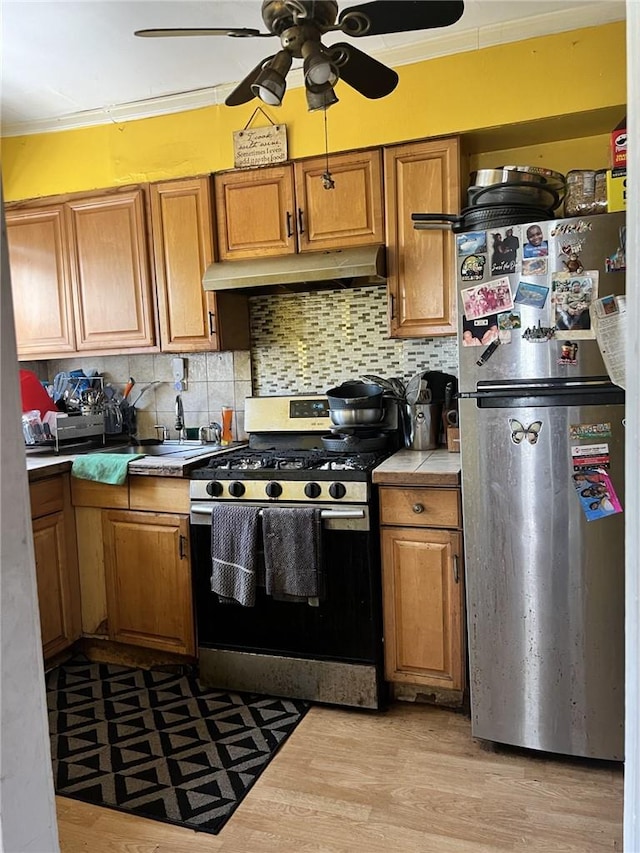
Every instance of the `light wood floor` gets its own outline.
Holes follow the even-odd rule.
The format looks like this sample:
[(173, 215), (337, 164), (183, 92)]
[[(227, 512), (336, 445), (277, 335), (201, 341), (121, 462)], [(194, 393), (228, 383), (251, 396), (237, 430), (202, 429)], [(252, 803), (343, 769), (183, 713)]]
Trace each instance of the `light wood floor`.
[(534, 851), (538, 853), (589, 853), (622, 849), (622, 771), (619, 765), (549, 757), (486, 745), (471, 739), (469, 719), (460, 714), (431, 707), (397, 703), (386, 714), (318, 707), (312, 708), (217, 836), (198, 833), (61, 798), (57, 798), (61, 853), (367, 853), (489, 853), (493, 851)]

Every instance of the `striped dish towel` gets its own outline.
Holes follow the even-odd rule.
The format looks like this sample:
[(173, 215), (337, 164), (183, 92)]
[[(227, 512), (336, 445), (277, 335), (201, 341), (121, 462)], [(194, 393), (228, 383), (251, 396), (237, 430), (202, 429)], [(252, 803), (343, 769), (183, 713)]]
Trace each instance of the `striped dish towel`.
[(255, 603), (256, 591), (256, 573), (259, 511), (258, 507), (233, 504), (215, 504), (212, 510), (211, 521), (211, 551), (212, 563), (211, 590), (217, 594), (221, 602), (229, 603), (234, 601), (244, 606), (252, 607)]

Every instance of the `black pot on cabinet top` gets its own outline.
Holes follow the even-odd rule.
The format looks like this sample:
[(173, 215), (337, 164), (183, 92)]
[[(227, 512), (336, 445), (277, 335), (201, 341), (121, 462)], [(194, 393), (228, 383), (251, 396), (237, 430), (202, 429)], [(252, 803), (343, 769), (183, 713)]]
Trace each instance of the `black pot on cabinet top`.
[(336, 410), (343, 409), (355, 409), (362, 408), (373, 409), (382, 407), (382, 401), (383, 389), (378, 385), (370, 383), (348, 382), (330, 389), (326, 392), (330, 409)]

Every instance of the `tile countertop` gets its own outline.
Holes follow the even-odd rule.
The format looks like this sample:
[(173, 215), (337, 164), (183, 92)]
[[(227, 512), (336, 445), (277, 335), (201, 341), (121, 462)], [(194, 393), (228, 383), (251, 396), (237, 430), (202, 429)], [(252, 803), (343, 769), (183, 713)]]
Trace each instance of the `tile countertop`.
[[(202, 455), (185, 459), (168, 455), (157, 457), (147, 456), (133, 460), (129, 464), (128, 471), (129, 475), (173, 477), (181, 478), (187, 475), (190, 470), (201, 465), (203, 461), (213, 455), (222, 454), (243, 445), (243, 442), (235, 442), (230, 446), (215, 450), (208, 449), (204, 444)], [(56, 455), (26, 455), (26, 464), (29, 482), (69, 471), (76, 456), (87, 454), (62, 454)]]
[(460, 453), (451, 453), (443, 448), (429, 451), (418, 451), (407, 449), (401, 449), (378, 466), (373, 472), (373, 483), (386, 485), (425, 486), (460, 486)]

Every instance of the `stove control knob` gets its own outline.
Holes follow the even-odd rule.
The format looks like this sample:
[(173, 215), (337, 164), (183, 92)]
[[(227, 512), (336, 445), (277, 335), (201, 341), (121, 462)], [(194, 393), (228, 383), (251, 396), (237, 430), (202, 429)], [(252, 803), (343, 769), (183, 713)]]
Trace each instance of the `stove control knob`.
[(242, 482), (238, 481), (232, 481), (229, 486), (229, 494), (233, 497), (237, 498), (242, 496), (245, 492), (245, 487)]
[(265, 488), (266, 495), (270, 498), (277, 498), (282, 494), (283, 490), (281, 485), (277, 482), (269, 482)]
[(211, 481), (206, 486), (206, 490), (209, 495), (213, 497), (219, 497), (223, 492), (223, 487), (221, 482), (215, 481)]
[(332, 483), (329, 488), (329, 493), (332, 498), (336, 499), (340, 499), (344, 497), (346, 493), (346, 487), (341, 483)]
[(321, 488), (319, 484), (315, 482), (311, 482), (306, 484), (304, 488), (304, 494), (309, 498), (317, 498), (321, 493)]

